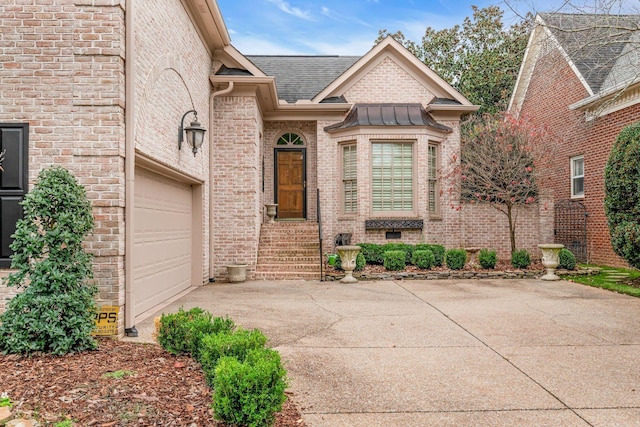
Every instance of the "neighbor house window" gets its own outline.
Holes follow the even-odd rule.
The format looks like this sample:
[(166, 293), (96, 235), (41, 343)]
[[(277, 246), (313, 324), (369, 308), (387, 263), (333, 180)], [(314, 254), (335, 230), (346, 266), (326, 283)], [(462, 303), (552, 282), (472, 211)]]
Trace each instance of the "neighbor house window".
[(571, 197), (577, 198), (578, 197), (584, 197), (584, 156), (579, 156), (571, 159)]
[(353, 213), (357, 212), (357, 150), (355, 144), (342, 145), (342, 179), (343, 213)]
[(409, 212), (413, 211), (413, 143), (381, 142), (372, 143), (372, 212)]
[(430, 215), (435, 216), (439, 215), (439, 192), (440, 194), (438, 169), (439, 167), (439, 146), (436, 144), (429, 144), (428, 149), (428, 157), (427, 161), (428, 173), (428, 211)]

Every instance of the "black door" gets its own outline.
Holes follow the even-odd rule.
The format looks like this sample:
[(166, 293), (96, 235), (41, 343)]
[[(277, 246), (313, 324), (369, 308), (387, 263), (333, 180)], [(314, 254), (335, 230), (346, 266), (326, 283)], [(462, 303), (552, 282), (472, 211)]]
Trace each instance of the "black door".
[(11, 237), (15, 232), (16, 222), (22, 217), (23, 213), (21, 202), (28, 189), (28, 123), (0, 123), (0, 153), (4, 151), (4, 160), (2, 164), (3, 171), (0, 171), (0, 268), (10, 268), (10, 257), (12, 253), (9, 247), (12, 241)]

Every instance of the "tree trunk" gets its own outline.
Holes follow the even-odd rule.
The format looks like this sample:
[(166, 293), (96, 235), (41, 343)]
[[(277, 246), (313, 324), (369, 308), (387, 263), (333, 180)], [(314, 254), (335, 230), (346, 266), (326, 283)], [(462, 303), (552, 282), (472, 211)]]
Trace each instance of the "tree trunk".
[(507, 214), (509, 226), (510, 241), (511, 247), (511, 253), (515, 252), (516, 248), (515, 239), (515, 225), (513, 222), (512, 210), (513, 206), (511, 204), (507, 204)]

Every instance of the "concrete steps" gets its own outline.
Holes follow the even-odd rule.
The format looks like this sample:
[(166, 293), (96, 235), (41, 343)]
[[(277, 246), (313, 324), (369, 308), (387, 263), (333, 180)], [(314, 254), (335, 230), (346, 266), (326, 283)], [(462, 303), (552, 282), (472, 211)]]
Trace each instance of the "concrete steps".
[(318, 224), (314, 222), (283, 222), (268, 223), (262, 224), (255, 277), (258, 280), (320, 280), (320, 252), (318, 238)]

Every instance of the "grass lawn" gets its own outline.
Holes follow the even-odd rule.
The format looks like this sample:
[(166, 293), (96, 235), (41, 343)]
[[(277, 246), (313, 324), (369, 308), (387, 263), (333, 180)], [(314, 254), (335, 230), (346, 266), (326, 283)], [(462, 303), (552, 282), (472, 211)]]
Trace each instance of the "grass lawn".
[(595, 275), (575, 276), (569, 275), (563, 275), (562, 278), (573, 282), (609, 290), (636, 297), (640, 297), (640, 271), (621, 268), (617, 268), (605, 266), (581, 265), (583, 267), (596, 267), (600, 269), (600, 273)]

